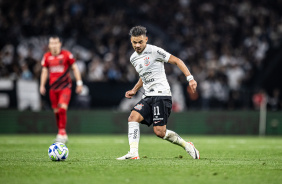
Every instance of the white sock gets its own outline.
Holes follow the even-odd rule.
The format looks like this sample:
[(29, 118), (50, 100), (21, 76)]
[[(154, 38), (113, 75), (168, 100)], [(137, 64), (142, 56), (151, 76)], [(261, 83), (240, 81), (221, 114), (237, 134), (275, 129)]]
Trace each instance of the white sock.
[(163, 139), (168, 140), (168, 141), (178, 145), (184, 148), (186, 147), (184, 146), (188, 143), (186, 141), (181, 138), (178, 134), (173, 131), (167, 129), (166, 132), (165, 137), (163, 137)]
[(128, 122), (128, 137), (130, 148), (130, 152), (137, 152), (138, 154), (138, 148), (140, 137), (140, 124), (137, 122)]

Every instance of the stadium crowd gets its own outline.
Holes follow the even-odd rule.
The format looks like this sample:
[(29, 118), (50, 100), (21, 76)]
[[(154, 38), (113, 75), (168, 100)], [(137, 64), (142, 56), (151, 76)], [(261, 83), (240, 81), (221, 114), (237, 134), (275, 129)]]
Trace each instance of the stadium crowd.
[[(130, 82), (137, 81), (138, 77), (134, 69), (129, 63), (129, 57), (133, 50), (129, 41), (128, 31), (131, 27), (139, 24), (147, 27), (148, 31), (149, 43), (162, 47), (183, 60), (188, 66), (198, 83), (198, 94), (190, 95), (187, 91), (187, 105), (192, 107), (205, 109), (214, 108), (226, 108), (230, 109), (247, 108), (253, 108), (252, 97), (255, 92), (255, 83), (256, 77), (262, 69), (262, 63), (269, 48), (277, 45), (282, 37), (282, 21), (281, 16), (282, 2), (278, 0), (269, 1), (265, 0), (223, 0), (219, 1), (195, 0), (164, 1), (158, 0), (123, 0), (119, 1), (109, 0), (67, 0), (63, 1), (49, 0), (42, 0), (36, 1), (28, 0), (0, 1), (0, 78), (19, 79), (39, 79), (41, 68), (40, 62), (43, 54), (47, 49), (48, 36), (55, 34), (61, 36), (64, 42), (64, 47), (70, 50), (75, 54), (83, 79), (87, 81), (105, 81)], [(179, 80), (186, 84), (185, 78), (177, 68), (167, 64), (166, 69), (169, 81)]]

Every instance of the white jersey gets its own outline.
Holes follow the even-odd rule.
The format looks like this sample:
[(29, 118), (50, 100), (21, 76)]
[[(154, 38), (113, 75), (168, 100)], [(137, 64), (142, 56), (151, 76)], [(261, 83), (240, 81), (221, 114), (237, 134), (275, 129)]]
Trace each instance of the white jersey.
[(153, 45), (147, 44), (145, 49), (144, 49), (142, 53), (139, 54), (136, 52), (133, 53), (130, 58), (130, 61), (135, 68), (143, 82), (143, 87), (145, 91), (145, 96), (171, 96), (171, 92), (170, 87), (167, 80), (164, 67), (164, 62), (168, 62), (169, 59), (171, 54), (167, 52), (161, 48), (158, 47)]

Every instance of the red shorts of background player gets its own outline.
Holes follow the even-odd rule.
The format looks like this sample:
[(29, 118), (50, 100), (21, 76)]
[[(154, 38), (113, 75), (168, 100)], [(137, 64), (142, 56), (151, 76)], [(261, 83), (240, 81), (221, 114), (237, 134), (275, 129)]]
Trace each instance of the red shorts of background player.
[(61, 90), (54, 90), (50, 89), (49, 93), (50, 97), (51, 105), (53, 109), (58, 107), (59, 104), (67, 104), (68, 106), (71, 96), (71, 89), (69, 88), (65, 88)]

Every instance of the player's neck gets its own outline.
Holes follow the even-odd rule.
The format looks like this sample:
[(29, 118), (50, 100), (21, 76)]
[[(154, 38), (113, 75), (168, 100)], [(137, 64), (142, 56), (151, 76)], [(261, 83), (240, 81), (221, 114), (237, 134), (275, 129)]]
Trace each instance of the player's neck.
[(60, 52), (55, 52), (57, 53), (51, 52), (52, 57), (53, 56), (58, 56), (61, 52), (61, 50), (58, 51)]

